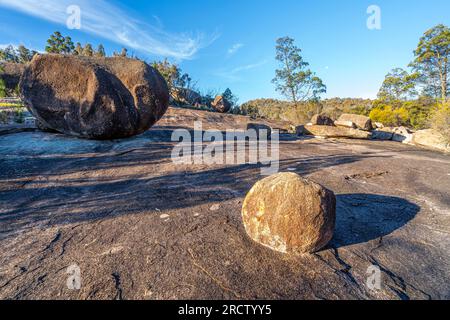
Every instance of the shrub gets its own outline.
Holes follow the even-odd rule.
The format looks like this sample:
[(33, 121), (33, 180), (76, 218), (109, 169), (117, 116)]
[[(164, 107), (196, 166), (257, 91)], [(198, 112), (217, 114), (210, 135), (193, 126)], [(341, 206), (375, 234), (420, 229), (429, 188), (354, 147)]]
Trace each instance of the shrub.
[(445, 103), (437, 106), (433, 111), (429, 119), (430, 125), (432, 128), (438, 131), (443, 134), (448, 142), (450, 142), (450, 103)]
[(369, 115), (370, 118), (375, 122), (380, 122), (387, 126), (409, 126), (409, 115), (408, 110), (404, 107), (402, 107), (395, 109), (388, 105), (378, 105), (377, 107), (373, 108)]

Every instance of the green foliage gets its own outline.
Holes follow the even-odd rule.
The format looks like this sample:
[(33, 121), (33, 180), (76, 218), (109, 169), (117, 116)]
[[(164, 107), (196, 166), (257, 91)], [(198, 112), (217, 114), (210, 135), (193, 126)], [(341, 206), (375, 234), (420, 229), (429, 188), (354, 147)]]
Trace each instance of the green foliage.
[(374, 108), (373, 108), (369, 115), (370, 118), (375, 122), (380, 122), (387, 126), (392, 126), (390, 127), (399, 126), (409, 126), (409, 114), (407, 109), (403, 107), (398, 108), (393, 110), (392, 106), (386, 105), (380, 105)]
[[(0, 98), (4, 98), (6, 95), (6, 88), (4, 80), (0, 77)], [(3, 70), (1, 66), (0, 67), (0, 75), (3, 71)]]
[(237, 107), (238, 97), (233, 94), (231, 90), (232, 89), (227, 88), (223, 93), (222, 96), (231, 104), (232, 108), (233, 109), (235, 109)]
[(94, 52), (93, 48), (91, 44), (87, 43), (83, 49), (82, 54), (83, 56), (92, 57), (94, 56)]
[(17, 49), (10, 45), (4, 49), (0, 49), (0, 60), (7, 62), (16, 63), (26, 63), (31, 61), (34, 56), (37, 52), (33, 50), (31, 50), (22, 45), (18, 45)]
[(404, 70), (400, 68), (396, 68), (387, 74), (378, 94), (378, 98), (383, 101), (387, 103), (392, 103), (396, 101), (403, 101), (417, 94), (415, 89), (417, 80), (419, 76), (417, 73), (411, 74)]
[(47, 45), (45, 49), (46, 53), (66, 54), (70, 54), (74, 51), (75, 47), (72, 41), (71, 37), (67, 36), (68, 37), (64, 37), (60, 32), (56, 31), (50, 37), (47, 41)]
[(436, 106), (431, 115), (429, 121), (432, 128), (438, 131), (442, 134), (444, 135), (448, 142), (450, 142), (450, 104), (448, 103), (444, 103)]
[(414, 50), (415, 59), (410, 66), (420, 75), (419, 80), (423, 88), (424, 94), (436, 98), (440, 98), (445, 101), (450, 92), (449, 80), (450, 60), (450, 29), (444, 25), (440, 24), (425, 32), (425, 33), (421, 38), (415, 52)]
[(272, 82), (276, 85), (276, 90), (295, 103), (308, 100), (317, 100), (320, 96), (322, 94), (326, 92), (326, 88), (321, 79), (316, 76), (312, 71), (307, 68), (310, 65), (302, 59), (301, 53), (301, 49), (295, 46), (293, 38), (285, 37), (277, 39), (276, 54), (276, 59), (280, 64), (280, 69), (276, 69), (276, 75)]
[(156, 61), (152, 63), (152, 67), (153, 67), (159, 71), (166, 81), (169, 87), (171, 92), (173, 88), (178, 87), (184, 88), (192, 81), (188, 74), (182, 74), (182, 70), (175, 64), (171, 63), (166, 59), (162, 61)]
[(96, 54), (97, 57), (105, 57), (106, 55), (105, 49), (103, 45), (101, 44), (100, 44), (97, 49)]

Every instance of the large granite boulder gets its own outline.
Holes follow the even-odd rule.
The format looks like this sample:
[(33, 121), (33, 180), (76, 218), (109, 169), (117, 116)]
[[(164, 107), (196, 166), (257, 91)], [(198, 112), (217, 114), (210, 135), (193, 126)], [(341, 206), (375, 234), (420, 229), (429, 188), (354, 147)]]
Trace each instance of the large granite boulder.
[(218, 112), (222, 113), (226, 113), (230, 111), (231, 109), (231, 104), (227, 99), (222, 96), (217, 96), (213, 102), (211, 104), (214, 109)]
[(329, 117), (325, 115), (321, 114), (317, 114), (313, 116), (310, 122), (313, 125), (319, 125), (334, 126), (334, 121)]
[(343, 114), (339, 117), (338, 121), (343, 122), (353, 122), (357, 127), (359, 129), (367, 131), (371, 131), (373, 128), (372, 122), (370, 118), (362, 115), (352, 114)]
[(343, 127), (320, 126), (316, 125), (309, 125), (305, 126), (299, 126), (296, 131), (297, 135), (301, 136), (306, 135), (327, 138), (337, 138), (360, 139), (370, 139), (371, 133), (366, 131), (355, 129)]
[(280, 173), (258, 181), (245, 198), (242, 211), (243, 222), (247, 233), (255, 241), (276, 251), (298, 255), (306, 253), (313, 253), (323, 248), (333, 237), (336, 215), (336, 198), (333, 192), (316, 183), (305, 179), (294, 173)]
[(450, 152), (450, 137), (446, 137), (438, 131), (431, 129), (426, 130), (421, 130), (416, 132), (412, 135), (412, 139), (411, 143), (420, 146), (440, 151), (446, 152)]
[(14, 63), (10, 63), (4, 62), (6, 63), (0, 63), (0, 78), (4, 81), (8, 96), (9, 95), (13, 95), (19, 85), (20, 79), (25, 69), (25, 64)]
[(45, 128), (52, 129), (62, 133), (89, 139), (112, 139), (129, 137), (145, 132), (162, 117), (168, 108), (169, 100), (169, 94), (167, 84), (159, 72), (142, 61), (120, 57), (109, 58), (83, 57), (56, 55), (36, 55), (25, 70), (20, 83), (20, 88), (23, 101), (30, 111)]

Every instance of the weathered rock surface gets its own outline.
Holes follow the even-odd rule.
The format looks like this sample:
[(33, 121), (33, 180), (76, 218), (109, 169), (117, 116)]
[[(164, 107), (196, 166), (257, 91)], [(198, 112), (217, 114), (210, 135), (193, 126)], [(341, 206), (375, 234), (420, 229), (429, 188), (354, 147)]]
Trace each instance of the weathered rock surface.
[(332, 239), (335, 225), (336, 213), (336, 199), (334, 193), (316, 183), (305, 179), (294, 173), (280, 173), (258, 181), (245, 198), (242, 210), (243, 221), (247, 234), (255, 241), (278, 252), (300, 255), (306, 253), (313, 253), (320, 250)]
[[(315, 300), (364, 299), (450, 299), (450, 209), (450, 157), (446, 154), (396, 142), (365, 140), (328, 140), (280, 135), (280, 171), (295, 172), (334, 191), (337, 199), (335, 234), (333, 240), (322, 250), (312, 255), (297, 256), (281, 254), (258, 244), (249, 238), (242, 223), (241, 211), (244, 198), (253, 185), (262, 178), (260, 165), (202, 164), (174, 165), (170, 155), (177, 142), (170, 141), (174, 129), (193, 128), (194, 121), (202, 120), (204, 129), (245, 129), (250, 118), (178, 108), (170, 108), (158, 124), (143, 134), (126, 140), (98, 141), (77, 139), (66, 135), (29, 132), (0, 136), (0, 299), (138, 299), (230, 300), (299, 299)], [(67, 268), (75, 263), (81, 268), (82, 290), (69, 290), (66, 285), (68, 277)], [(381, 290), (370, 290), (367, 286), (368, 268), (374, 265), (381, 267)], [(275, 128), (278, 123), (263, 121)], [(210, 211), (218, 203), (217, 211)]]
[(371, 133), (366, 131), (356, 129), (341, 127), (322, 126), (312, 125), (308, 125), (306, 126), (299, 126), (297, 129), (297, 135), (310, 135), (318, 137), (331, 138), (339, 138), (360, 139), (368, 139), (371, 137)]
[(441, 133), (435, 130), (429, 129), (427, 130), (422, 130), (415, 132), (412, 136), (411, 143), (420, 146), (445, 152), (450, 152), (450, 144), (448, 138), (444, 137)]
[(163, 116), (167, 109), (169, 101), (169, 95), (167, 85), (161, 75), (154, 69), (145, 63), (137, 60), (118, 57), (112, 58), (96, 58), (55, 55), (36, 55), (32, 61), (25, 70), (20, 83), (22, 97), (26, 105), (41, 124), (45, 127), (67, 134), (79, 137), (93, 139), (112, 139), (129, 137), (145, 132)]
[(348, 128), (357, 129), (357, 126), (351, 121), (342, 121), (336, 120), (334, 123), (334, 125), (340, 127), (344, 127)]
[(214, 109), (218, 112), (222, 113), (226, 113), (230, 111), (231, 109), (231, 104), (227, 99), (222, 96), (217, 96), (213, 102), (211, 104)]
[(329, 117), (325, 115), (321, 114), (317, 114), (313, 116), (310, 122), (313, 125), (319, 125), (334, 126), (334, 121)]
[(367, 131), (371, 131), (373, 128), (372, 122), (370, 118), (362, 115), (352, 114), (343, 114), (339, 117), (338, 121), (349, 121), (354, 123), (359, 129)]
[(0, 63), (0, 78), (5, 82), (5, 86), (8, 94), (12, 94), (18, 87), (20, 80), (21, 77), (25, 69), (25, 64), (13, 63)]

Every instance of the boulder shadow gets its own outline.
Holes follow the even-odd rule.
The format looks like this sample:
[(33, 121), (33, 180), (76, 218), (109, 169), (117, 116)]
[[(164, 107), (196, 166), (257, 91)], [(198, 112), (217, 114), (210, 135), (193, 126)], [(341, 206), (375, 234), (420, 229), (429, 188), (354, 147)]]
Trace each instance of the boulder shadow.
[(351, 245), (368, 242), (388, 235), (401, 228), (414, 218), (420, 210), (419, 206), (404, 199), (396, 197), (370, 194), (345, 194), (337, 196), (336, 225), (334, 237), (328, 247), (338, 248)]

